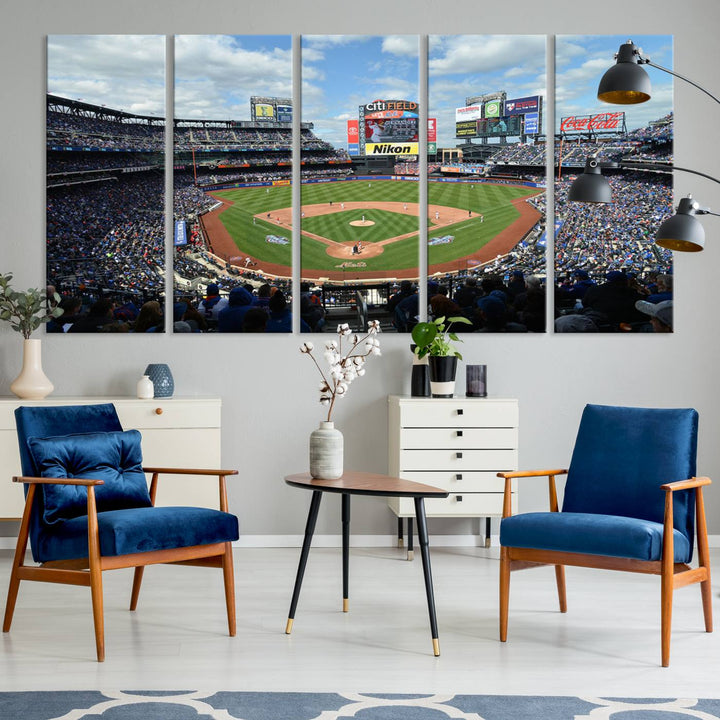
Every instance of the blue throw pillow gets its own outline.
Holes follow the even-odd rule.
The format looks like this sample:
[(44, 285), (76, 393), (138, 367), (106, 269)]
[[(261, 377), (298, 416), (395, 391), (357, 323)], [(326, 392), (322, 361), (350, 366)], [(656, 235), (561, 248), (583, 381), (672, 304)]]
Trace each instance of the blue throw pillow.
[[(142, 469), (141, 434), (136, 430), (127, 431), (90, 433), (44, 438), (29, 438), (28, 445), (41, 477), (96, 479), (104, 480), (104, 484), (95, 487), (97, 512), (151, 506), (146, 479)], [(84, 486), (42, 485), (44, 505), (43, 520), (50, 524), (87, 514), (87, 490)]]

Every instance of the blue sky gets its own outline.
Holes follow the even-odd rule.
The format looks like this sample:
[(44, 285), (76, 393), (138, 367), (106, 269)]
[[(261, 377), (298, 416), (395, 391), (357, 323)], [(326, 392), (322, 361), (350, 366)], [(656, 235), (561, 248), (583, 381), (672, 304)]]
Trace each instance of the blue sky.
[(651, 78), (652, 96), (648, 102), (636, 105), (617, 106), (599, 102), (596, 96), (598, 84), (605, 71), (614, 64), (614, 56), (621, 45), (631, 39), (651, 61), (666, 68), (673, 69), (672, 35), (653, 36), (643, 35), (636, 36), (586, 35), (558, 35), (556, 41), (556, 129), (562, 117), (573, 115), (585, 115), (603, 112), (625, 111), (628, 131), (645, 126), (651, 121), (656, 120), (672, 111), (673, 95), (673, 76), (646, 65), (642, 66)]
[(160, 35), (50, 35), (47, 42), (48, 60), (47, 91), (51, 94), (139, 114), (165, 116), (165, 37)]
[(292, 98), (292, 36), (255, 35), (232, 36), (228, 35), (177, 35), (175, 39), (175, 117), (185, 119), (197, 118), (219, 120), (250, 120), (250, 97), (254, 95)]
[(348, 118), (358, 120), (358, 106), (379, 99), (396, 99), (418, 101), (419, 65), (419, 37), (415, 35), (359, 36), (342, 35), (330, 36), (302, 36), (302, 120), (314, 123), (314, 133), (337, 147), (346, 147)]
[[(357, 106), (377, 99), (419, 100), (418, 35), (356, 36), (302, 36), (302, 119), (314, 122), (316, 135), (342, 148), (346, 143), (346, 119), (357, 119)], [(292, 38), (288, 35), (181, 35), (175, 37), (175, 117), (249, 120), (251, 95), (292, 96)], [(165, 114), (165, 37), (158, 35), (51, 35), (48, 39), (48, 92), (141, 114)], [(454, 146), (454, 110), (464, 104), (466, 96), (505, 90), (509, 98), (546, 93), (546, 35), (480, 35), (434, 36), (429, 37), (429, 116), (438, 118), (438, 146)], [(627, 36), (595, 36), (561, 35), (556, 37), (556, 118), (572, 114), (590, 114), (619, 108), (598, 102), (595, 95), (598, 82)], [(624, 107), (629, 130), (666, 115), (672, 108), (672, 77), (645, 65), (652, 82), (653, 96), (649, 103)], [(658, 36), (634, 36), (633, 40), (653, 62), (672, 68), (672, 35)]]
[(457, 35), (449, 36), (431, 35), (429, 39), (429, 106), (428, 111), (429, 117), (436, 117), (438, 128), (438, 147), (453, 147), (459, 143), (455, 138), (455, 109), (464, 106), (466, 97), (491, 93), (505, 90), (508, 99), (538, 95), (545, 97), (546, 77), (546, 35)]

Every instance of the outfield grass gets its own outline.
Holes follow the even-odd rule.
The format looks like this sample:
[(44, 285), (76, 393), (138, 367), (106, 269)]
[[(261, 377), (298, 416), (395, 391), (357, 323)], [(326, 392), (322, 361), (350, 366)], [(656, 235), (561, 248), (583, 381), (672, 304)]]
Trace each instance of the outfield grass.
[[(428, 220), (429, 239), (447, 235), (454, 236), (453, 243), (428, 247), (428, 266), (451, 261), (474, 253), (516, 220), (519, 214), (511, 203), (514, 199), (532, 196), (538, 190), (504, 185), (430, 182), (428, 189), (428, 204), (453, 207), (471, 211), (473, 216), (455, 224), (436, 228), (432, 215)], [(373, 258), (353, 257), (367, 264), (363, 271), (382, 270), (400, 270), (418, 267), (418, 218), (401, 213), (394, 213), (370, 208), (362, 211), (354, 210), (303, 218), (302, 229), (339, 242), (361, 241), (366, 244), (408, 233), (416, 232), (411, 237), (385, 246), (382, 254)], [(250, 255), (266, 261), (291, 266), (292, 245), (276, 245), (266, 241), (266, 235), (277, 235), (291, 240), (290, 228), (265, 219), (253, 221), (253, 214), (265, 214), (291, 205), (291, 188), (286, 186), (267, 188), (245, 188), (218, 192), (213, 194), (235, 203), (219, 216), (238, 246), (240, 255)], [(347, 202), (418, 202), (419, 183), (413, 181), (358, 180), (303, 185), (301, 192), (302, 205), (311, 205)], [(325, 244), (308, 237), (302, 237), (301, 264), (307, 270), (335, 270), (342, 260), (327, 255)], [(376, 224), (366, 228), (349, 225), (351, 220), (360, 220), (364, 213), (366, 220), (373, 220)]]

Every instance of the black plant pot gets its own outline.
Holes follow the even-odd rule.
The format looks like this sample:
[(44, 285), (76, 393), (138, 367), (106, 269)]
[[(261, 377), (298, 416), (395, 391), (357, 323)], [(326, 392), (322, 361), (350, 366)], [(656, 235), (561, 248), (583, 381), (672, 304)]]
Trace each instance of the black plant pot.
[(457, 367), (457, 356), (429, 356), (430, 381), (430, 385), (432, 397), (438, 397), (451, 398), (454, 394), (455, 382)]

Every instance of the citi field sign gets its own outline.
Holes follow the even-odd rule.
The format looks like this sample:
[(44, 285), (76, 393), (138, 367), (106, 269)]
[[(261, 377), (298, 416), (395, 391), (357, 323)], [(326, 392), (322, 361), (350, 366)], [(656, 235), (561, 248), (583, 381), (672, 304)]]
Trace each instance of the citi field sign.
[(402, 100), (376, 100), (372, 102), (365, 104), (364, 109), (366, 116), (370, 115), (374, 117), (400, 117), (407, 116), (406, 113), (411, 116), (413, 115), (417, 116), (419, 109), (418, 103), (412, 101)]

